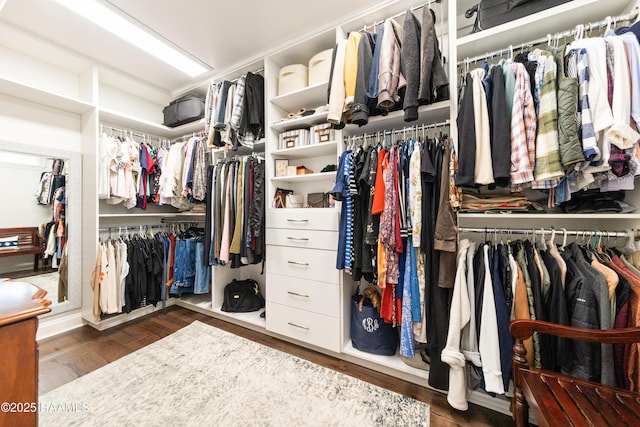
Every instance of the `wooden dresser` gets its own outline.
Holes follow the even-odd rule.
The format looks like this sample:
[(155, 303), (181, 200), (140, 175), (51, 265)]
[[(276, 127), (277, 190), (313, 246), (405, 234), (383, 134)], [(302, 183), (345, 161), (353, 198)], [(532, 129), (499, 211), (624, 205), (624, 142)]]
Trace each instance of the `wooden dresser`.
[(0, 411), (0, 427), (11, 426), (37, 426), (38, 378), (38, 345), (36, 341), (36, 333), (38, 325), (38, 320), (37, 316), (49, 312), (50, 301), (45, 299), (46, 291), (30, 283), (14, 281), (0, 281), (0, 361)]

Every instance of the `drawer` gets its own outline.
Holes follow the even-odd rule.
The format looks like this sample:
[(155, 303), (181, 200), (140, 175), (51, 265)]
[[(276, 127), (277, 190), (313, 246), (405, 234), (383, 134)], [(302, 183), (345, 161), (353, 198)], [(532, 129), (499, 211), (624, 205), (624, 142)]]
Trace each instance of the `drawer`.
[(298, 247), (329, 250), (336, 251), (338, 243), (338, 231), (329, 231), (307, 230), (268, 228), (266, 231), (266, 245), (273, 245)]
[(340, 210), (335, 208), (323, 208), (313, 209), (309, 208), (295, 209), (268, 209), (266, 213), (266, 228), (273, 228), (298, 229), (337, 231), (338, 231), (339, 219), (339, 214)]
[(267, 295), (268, 300), (280, 304), (295, 308), (333, 317), (339, 317), (340, 310), (339, 293), (339, 285), (334, 283), (330, 283), (290, 277), (276, 274), (267, 273), (267, 282), (269, 285), (269, 291)]
[(273, 332), (304, 342), (336, 352), (340, 352), (340, 328), (339, 319), (332, 317), (297, 309), (267, 301), (266, 306), (266, 329)]
[(324, 250), (299, 248), (269, 245), (267, 249), (266, 269), (267, 273), (274, 273), (294, 277), (338, 284), (339, 282), (339, 270), (336, 269), (336, 262), (337, 252)]

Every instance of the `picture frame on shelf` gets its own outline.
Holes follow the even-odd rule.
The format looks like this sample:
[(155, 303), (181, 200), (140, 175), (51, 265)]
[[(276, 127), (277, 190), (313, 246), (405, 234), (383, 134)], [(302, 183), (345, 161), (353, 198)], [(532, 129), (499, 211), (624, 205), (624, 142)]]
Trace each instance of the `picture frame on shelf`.
[(289, 165), (289, 160), (287, 159), (275, 159), (275, 176), (278, 177), (287, 176), (287, 168)]

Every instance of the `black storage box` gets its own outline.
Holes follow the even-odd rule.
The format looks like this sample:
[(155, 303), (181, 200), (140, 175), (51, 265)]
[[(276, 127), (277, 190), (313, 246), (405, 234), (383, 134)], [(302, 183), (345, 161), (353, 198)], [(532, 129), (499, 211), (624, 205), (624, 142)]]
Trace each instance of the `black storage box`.
[(187, 94), (173, 101), (163, 109), (163, 125), (170, 127), (174, 127), (204, 118), (205, 101), (204, 99), (195, 94)]
[(465, 18), (470, 18), (477, 12), (476, 20), (474, 24), (473, 33), (500, 25), (559, 5), (572, 0), (482, 0), (472, 8), (467, 10), (465, 14)]

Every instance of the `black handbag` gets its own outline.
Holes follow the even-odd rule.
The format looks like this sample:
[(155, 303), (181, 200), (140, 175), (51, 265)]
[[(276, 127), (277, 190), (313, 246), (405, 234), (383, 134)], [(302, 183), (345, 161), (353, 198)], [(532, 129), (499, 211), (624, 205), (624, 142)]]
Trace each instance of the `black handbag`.
[(265, 307), (265, 301), (260, 291), (259, 284), (253, 279), (238, 280), (234, 279), (233, 281), (225, 286), (224, 293), (224, 299), (221, 310), (225, 312), (250, 312), (257, 311)]
[(187, 94), (173, 101), (163, 109), (163, 125), (170, 127), (174, 127), (204, 118), (205, 104), (205, 100), (197, 95), (195, 94)]
[(351, 297), (351, 316), (350, 331), (352, 344), (355, 349), (365, 352), (374, 354), (391, 356), (395, 354), (399, 343), (399, 338), (397, 330), (391, 324), (385, 323), (380, 316), (378, 308), (374, 306), (370, 298), (366, 296), (359, 295), (359, 286)]
[(494, 27), (501, 24), (515, 20), (570, 1), (571, 0), (482, 0), (471, 8), (466, 11), (465, 17), (469, 19), (475, 14), (477, 14), (472, 32), (475, 33), (479, 31)]

